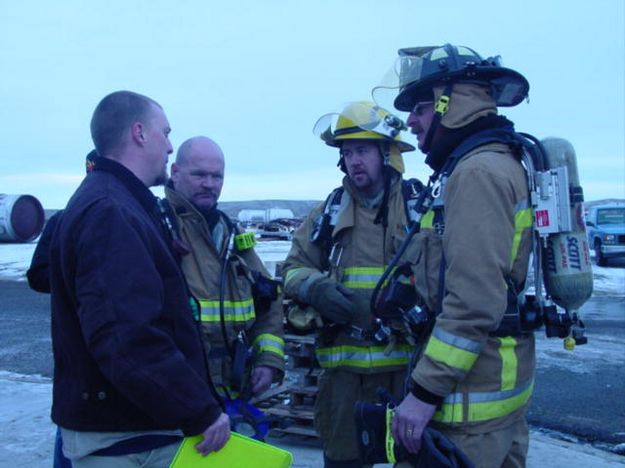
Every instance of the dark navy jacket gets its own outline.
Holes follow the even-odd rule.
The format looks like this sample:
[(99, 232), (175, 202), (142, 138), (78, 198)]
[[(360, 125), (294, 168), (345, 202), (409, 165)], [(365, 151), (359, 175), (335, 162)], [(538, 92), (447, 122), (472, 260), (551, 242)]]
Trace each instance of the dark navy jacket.
[(143, 183), (123, 166), (111, 160), (102, 159), (85, 179), (70, 200), (53, 235), (50, 252), (52, 320), (52, 338), (55, 363), (52, 414), (53, 421), (64, 428), (80, 431), (139, 431), (180, 428), (187, 435), (199, 434), (215, 421), (221, 411), (211, 391), (204, 361), (200, 333), (192, 315), (187, 287), (158, 215), (156, 199)]

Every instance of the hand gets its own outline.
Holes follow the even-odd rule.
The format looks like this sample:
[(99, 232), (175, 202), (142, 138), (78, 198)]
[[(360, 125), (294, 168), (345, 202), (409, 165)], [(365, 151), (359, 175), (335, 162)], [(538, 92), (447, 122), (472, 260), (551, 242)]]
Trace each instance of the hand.
[(347, 323), (352, 321), (355, 317), (355, 308), (351, 298), (355, 293), (332, 278), (323, 276), (316, 280), (310, 287), (306, 302), (313, 306), (323, 317), (335, 323)]
[(273, 369), (269, 367), (265, 366), (258, 366), (253, 369), (251, 376), (250, 381), (252, 387), (252, 394), (257, 395), (263, 392), (269, 388), (273, 380)]
[(421, 437), (426, 426), (435, 412), (436, 407), (420, 400), (410, 393), (409, 393), (395, 410), (395, 413), (392, 420), (392, 432), (394, 440), (400, 443), (411, 453), (415, 454), (419, 451), (421, 444)]
[(220, 450), (226, 443), (230, 437), (230, 419), (228, 415), (224, 413), (221, 413), (217, 420), (205, 430), (202, 434), (204, 438), (202, 441), (195, 446), (198, 451), (204, 456), (205, 456), (212, 452)]

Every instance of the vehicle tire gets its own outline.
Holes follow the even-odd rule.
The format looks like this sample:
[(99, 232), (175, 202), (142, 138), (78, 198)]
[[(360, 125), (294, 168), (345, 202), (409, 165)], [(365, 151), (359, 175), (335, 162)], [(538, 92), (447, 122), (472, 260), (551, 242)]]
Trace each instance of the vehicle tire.
[(601, 251), (601, 243), (599, 240), (595, 240), (594, 244), (595, 258), (596, 264), (599, 266), (607, 266), (607, 260)]

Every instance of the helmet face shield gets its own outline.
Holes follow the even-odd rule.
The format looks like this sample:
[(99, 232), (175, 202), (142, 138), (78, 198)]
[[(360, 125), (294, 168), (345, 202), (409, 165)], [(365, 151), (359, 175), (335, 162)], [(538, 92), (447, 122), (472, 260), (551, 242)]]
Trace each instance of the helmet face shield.
[(340, 111), (329, 113), (318, 119), (313, 128), (313, 133), (329, 145), (339, 147), (343, 140), (352, 139), (375, 140), (386, 140), (397, 144), (401, 151), (413, 151), (414, 147), (402, 141), (399, 133), (407, 128), (403, 120), (371, 102), (360, 101), (348, 103), (342, 107)]
[(447, 44), (441, 47), (419, 47), (400, 49), (395, 63), (379, 84), (372, 91), (373, 99), (382, 105), (389, 101), (389, 90), (400, 91), (393, 104), (396, 109), (409, 112), (419, 100), (432, 100), (432, 88), (437, 85), (456, 82), (478, 84), (491, 87), (497, 106), (515, 106), (527, 96), (529, 85), (526, 79), (516, 71), (502, 67), (501, 57), (497, 56), (485, 59), (468, 47)]

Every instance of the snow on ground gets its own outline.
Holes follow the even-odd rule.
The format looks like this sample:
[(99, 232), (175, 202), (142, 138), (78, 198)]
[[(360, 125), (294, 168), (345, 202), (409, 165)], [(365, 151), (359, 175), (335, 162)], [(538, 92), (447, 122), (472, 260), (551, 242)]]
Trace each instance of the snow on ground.
[[(9, 279), (21, 281), (25, 280), (25, 273), (30, 263), (36, 242), (21, 244), (0, 243), (0, 279)], [(625, 269), (621, 267), (599, 267), (593, 264), (594, 291), (592, 295), (601, 296), (625, 297)], [(275, 264), (285, 259), (291, 246), (291, 241), (259, 241), (255, 248), (258, 255), (262, 258), (270, 272), (274, 272)]]
[(589, 344), (575, 347), (574, 351), (564, 350), (562, 339), (549, 339), (544, 336), (544, 330), (536, 332), (536, 363), (539, 368), (557, 366), (568, 372), (574, 372), (580, 374), (589, 374), (597, 367), (603, 367), (608, 363), (613, 366), (625, 366), (625, 353), (614, 351), (625, 349), (625, 340), (605, 335), (592, 335), (589, 339)]
[(593, 272), (594, 284), (593, 295), (625, 296), (625, 268), (601, 267), (593, 265)]
[(0, 243), (0, 279), (13, 279), (25, 281), (25, 273), (30, 263), (36, 244), (35, 242), (32, 243), (18, 244)]
[[(49, 379), (37, 376), (28, 376), (0, 371), (0, 426), (2, 430), (0, 438), (0, 468), (50, 466), (55, 431), (55, 427), (50, 420), (51, 384)], [(625, 466), (625, 458), (578, 442), (562, 435), (532, 430), (528, 464), (530, 468), (543, 467), (547, 468), (564, 466), (568, 468)], [(592, 339), (592, 346), (579, 347), (572, 353), (563, 349), (561, 340), (549, 340), (539, 335), (537, 342), (538, 362), (542, 361), (541, 355), (547, 356), (551, 363), (558, 363), (570, 371), (581, 372), (594, 362), (598, 362), (610, 352), (610, 361), (625, 366), (625, 356), (615, 356), (613, 352), (617, 343), (610, 336), (594, 335)], [(0, 244), (0, 279), (23, 281), (36, 243), (23, 244)], [(594, 295), (601, 296), (625, 297), (625, 268), (603, 268), (593, 266), (594, 284)], [(311, 444), (291, 439), (272, 439), (271, 442), (292, 452), (294, 456), (293, 467), (310, 468), (322, 465), (322, 455), (320, 449)], [(270, 272), (274, 273), (275, 263), (285, 259), (291, 244), (287, 241), (258, 242), (256, 249), (260, 257), (265, 261)], [(615, 313), (625, 313), (624, 309)]]
[[(54, 436), (56, 429), (49, 417), (51, 398), (51, 383), (46, 379), (0, 371), (0, 425), (2, 432), (0, 443), (0, 468), (39, 467), (47, 467), (51, 464)], [(625, 466), (625, 458), (578, 442), (563, 435), (532, 430), (528, 463), (528, 468), (558, 468), (564, 466), (568, 468), (600, 468), (618, 466)], [(322, 453), (314, 442), (293, 438), (270, 438), (269, 442), (291, 452), (294, 457), (293, 468), (313, 468), (322, 466)]]

